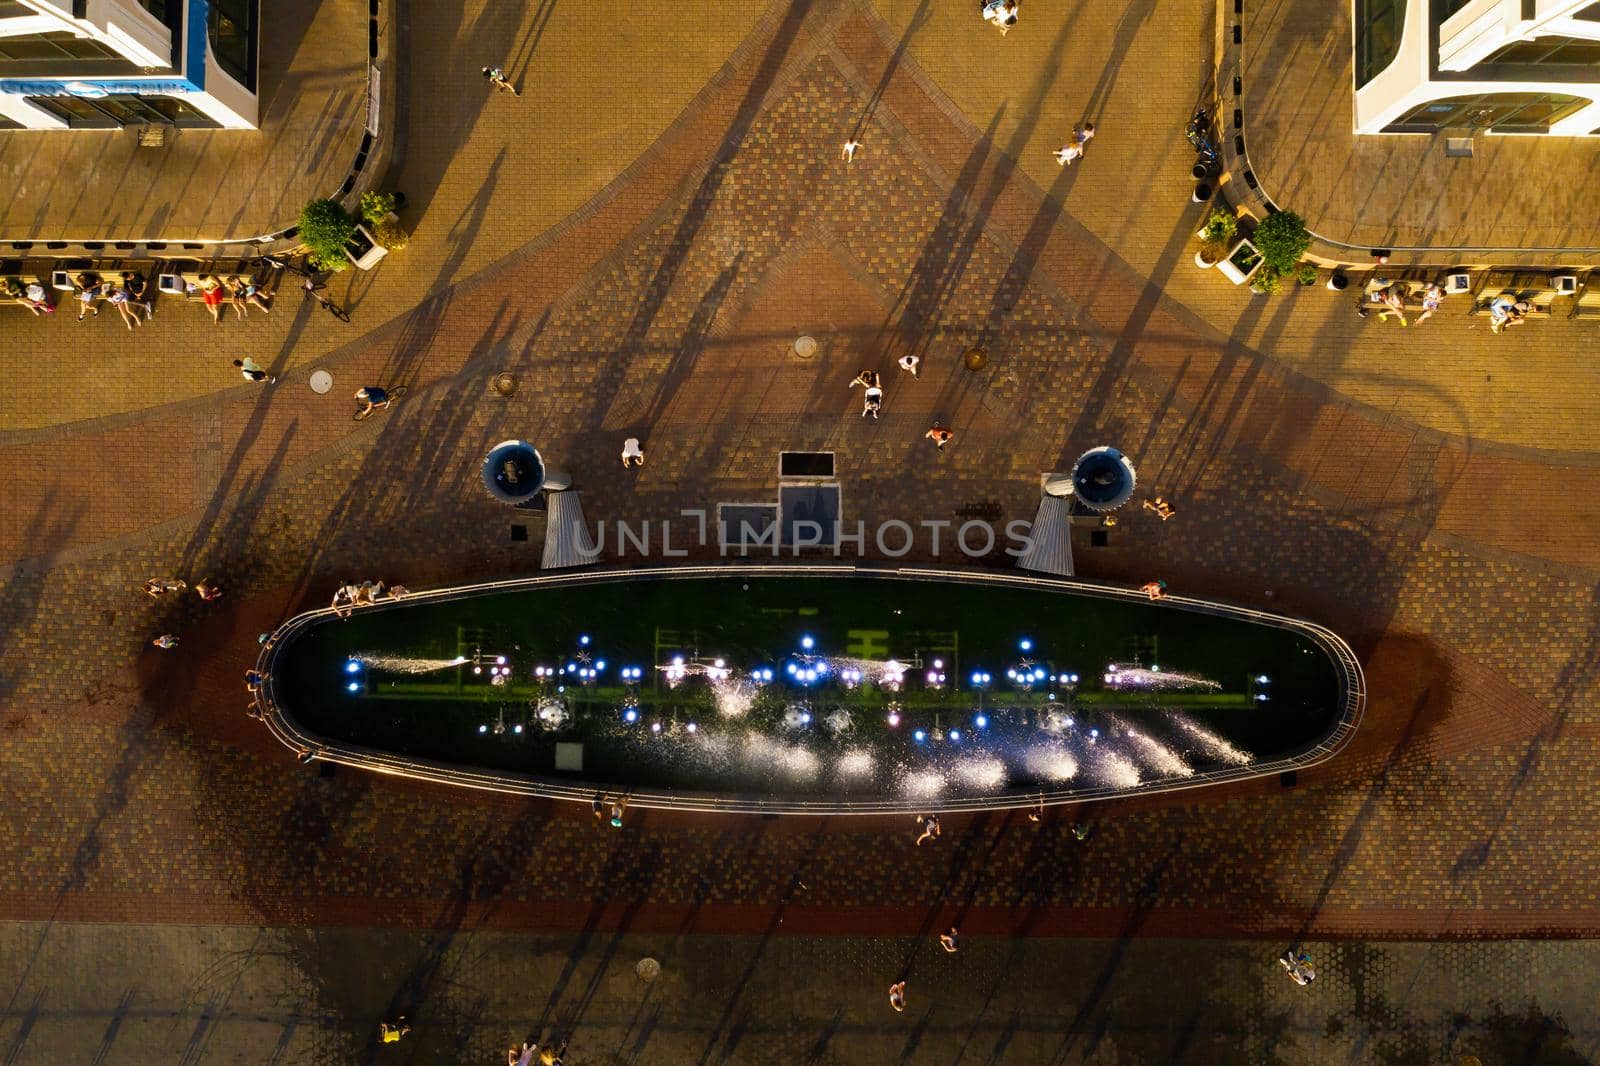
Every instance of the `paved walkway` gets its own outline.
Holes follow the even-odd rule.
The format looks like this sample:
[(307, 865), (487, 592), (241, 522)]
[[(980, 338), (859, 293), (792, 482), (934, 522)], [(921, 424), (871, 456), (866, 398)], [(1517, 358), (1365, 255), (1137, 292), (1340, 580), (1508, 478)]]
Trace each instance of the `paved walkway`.
[[(140, 1066), (245, 1062), (285, 1066), (393, 1062), (502, 1063), (506, 1046), (531, 1036), (568, 1038), (571, 1066), (624, 1062), (813, 1063), (1284, 1063), (1467, 1062), (1579, 1066), (1600, 1054), (1600, 1029), (1592, 1015), (1600, 948), (1583, 942), (1308, 943), (1319, 977), (1304, 989), (1291, 983), (1274, 959), (1281, 945), (1260, 942), (1141, 939), (997, 940), (968, 934), (950, 956), (927, 934), (915, 938), (794, 936), (779, 923), (757, 935), (711, 937), (633, 934), (509, 935), (451, 924), (423, 934), (388, 930), (251, 930), (210, 926), (140, 926), (0, 924), (0, 982), (9, 999), (0, 1015), (0, 1047), (14, 1066), (96, 1060)], [(378, 1045), (377, 1024), (404, 1012), (413, 1030), (399, 1045)], [(907, 980), (907, 1010), (897, 1016), (887, 1004), (887, 986)], [(636, 968), (646, 957), (660, 963), (660, 976), (645, 983)]]
[[(226, 376), (220, 353), (146, 348), (155, 364), (119, 363), (138, 398), (95, 421), (0, 437), (9, 503), (0, 516), (0, 723), (4, 779), (31, 802), (0, 809), (0, 914), (11, 919), (424, 928), (466, 920), (504, 931), (579, 930), (753, 934), (780, 916), (811, 933), (911, 934), (956, 911), (975, 935), (1528, 936), (1600, 934), (1600, 895), (1583, 842), (1600, 834), (1591, 752), (1600, 723), (1593, 373), (1549, 360), (1558, 324), (1526, 327), (1488, 348), (1463, 317), (1381, 334), (1313, 293), (1253, 303), (1185, 263), (1198, 212), (1162, 199), (1109, 237), (1087, 192), (1097, 166), (1129, 167), (1152, 138), (1097, 138), (1084, 162), (1041, 189), (857, 0), (782, 0), (762, 12), (730, 65), (624, 180), (565, 223), (457, 282), (413, 290), (410, 310), (356, 326), (340, 349), (316, 356), (309, 314), (256, 350), (285, 380), (145, 410), (168, 357)], [(841, 454), (847, 520), (932, 519), (992, 499), (1007, 518), (1032, 515), (1039, 477), (1095, 443), (1120, 442), (1180, 515), (1165, 525), (1131, 514), (1106, 547), (1079, 551), (1087, 576), (1133, 584), (1161, 575), (1177, 589), (1311, 617), (1352, 638), (1373, 692), (1367, 723), (1349, 752), (1285, 790), (1276, 781), (1067, 813), (1041, 827), (999, 816), (947, 820), (944, 847), (917, 849), (899, 820), (778, 821), (644, 815), (619, 834), (598, 834), (587, 813), (303, 768), (243, 714), (242, 676), (261, 632), (347, 578), (372, 575), (413, 586), (532, 571), (539, 544), (511, 541), (508, 517), (477, 488), (474, 466), (487, 443), (526, 435), (581, 480), (590, 517), (673, 518), (682, 507), (771, 495), (778, 449), (827, 447)], [(1375, 381), (1370, 403), (1298, 368), (1320, 346), (1391, 365), (1437, 336), (1436, 364)], [(923, 378), (890, 378), (884, 420), (863, 422), (846, 382), (910, 349), (926, 355)], [(135, 588), (156, 573), (223, 581), (222, 603), (149, 601)], [(367, 380), (410, 384), (404, 403), (357, 427), (347, 392)], [(628, 435), (644, 437), (652, 463), (624, 477), (615, 457)], [(1505, 394), (1467, 390), (1462, 368), (1490, 360)], [(982, 376), (959, 369), (956, 356), (976, 340), (996, 356)], [(943, 454), (919, 436), (936, 415), (959, 433)], [(332, 369), (336, 390), (319, 398), (304, 386), (311, 365)], [(837, 145), (860, 122), (868, 150), (844, 166)], [(509, 400), (486, 385), (503, 368), (523, 383)], [(788, 354), (802, 331), (823, 342), (811, 362)], [(494, 212), (463, 229), (505, 238)], [(1446, 432), (1421, 417), (1437, 404), (1456, 419)], [(1062, 25), (1040, 16), (1026, 25), (1063, 42)], [(147, 645), (166, 629), (183, 637), (170, 654)], [(1078, 816), (1096, 821), (1086, 845), (1069, 831)]]

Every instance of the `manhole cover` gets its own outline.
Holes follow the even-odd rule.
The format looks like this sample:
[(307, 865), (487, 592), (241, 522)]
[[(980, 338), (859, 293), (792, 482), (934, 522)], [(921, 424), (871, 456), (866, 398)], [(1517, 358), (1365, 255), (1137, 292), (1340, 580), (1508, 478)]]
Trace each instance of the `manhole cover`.
[(309, 383), (311, 389), (318, 394), (326, 394), (331, 390), (333, 383), (332, 375), (327, 370), (317, 370), (310, 376)]
[(647, 957), (639, 962), (636, 967), (636, 972), (640, 979), (648, 983), (659, 977), (662, 969), (661, 964), (653, 958)]
[(818, 348), (818, 342), (812, 337), (808, 335), (801, 335), (794, 343), (794, 351), (797, 357), (804, 359), (810, 359), (814, 357)]
[(983, 370), (988, 365), (988, 357), (986, 351), (979, 347), (968, 348), (963, 355), (964, 364), (969, 371), (976, 372)]
[(509, 397), (515, 393), (518, 387), (518, 380), (514, 374), (507, 372), (502, 372), (495, 375), (491, 382), (493, 389), (501, 395)]

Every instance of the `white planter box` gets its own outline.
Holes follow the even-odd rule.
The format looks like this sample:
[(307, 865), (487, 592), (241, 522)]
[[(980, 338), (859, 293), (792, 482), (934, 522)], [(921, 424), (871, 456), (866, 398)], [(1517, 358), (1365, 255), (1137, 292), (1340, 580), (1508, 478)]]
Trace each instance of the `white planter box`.
[(378, 243), (370, 231), (361, 223), (355, 228), (359, 237), (352, 237), (351, 242), (363, 239), (368, 246), (360, 256), (353, 254), (350, 242), (346, 243), (345, 254), (358, 269), (369, 270), (388, 254), (388, 249)]
[[(1264, 261), (1258, 249), (1247, 239), (1241, 239), (1216, 266), (1219, 271), (1237, 285), (1249, 281), (1260, 268)], [(1234, 261), (1236, 257), (1246, 258), (1240, 254), (1242, 250), (1247, 250), (1247, 255), (1255, 258), (1248, 270), (1241, 270)]]

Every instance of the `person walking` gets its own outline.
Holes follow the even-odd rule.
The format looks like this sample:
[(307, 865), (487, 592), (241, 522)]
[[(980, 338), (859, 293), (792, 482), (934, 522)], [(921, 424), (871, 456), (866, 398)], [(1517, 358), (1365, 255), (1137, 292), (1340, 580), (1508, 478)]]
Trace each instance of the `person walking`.
[(1144, 592), (1150, 600), (1154, 601), (1165, 598), (1167, 585), (1164, 580), (1157, 580), (1146, 583), (1140, 587), (1140, 591)]
[(982, 17), (1000, 30), (1004, 36), (1017, 21), (1020, 0), (984, 0), (981, 9)]
[(939, 935), (939, 942), (944, 951), (948, 953), (956, 953), (958, 950), (958, 939), (959, 933), (957, 927), (952, 926), (948, 931)]
[(182, 591), (188, 587), (186, 582), (180, 579), (153, 579), (145, 580), (142, 586), (144, 593), (154, 598), (158, 598), (169, 593)]
[(642, 467), (645, 461), (645, 455), (638, 438), (630, 437), (625, 440), (621, 457), (622, 465), (626, 468), (631, 466)]
[(937, 422), (925, 433), (925, 438), (933, 441), (938, 449), (942, 451), (953, 439), (954, 435), (952, 431)]
[(612, 828), (617, 829), (622, 829), (625, 809), (629, 798), (625, 794), (612, 804), (609, 821)]
[(936, 815), (917, 815), (917, 821), (922, 827), (921, 833), (916, 840), (916, 846), (920, 846), (924, 843), (931, 840), (937, 840), (941, 834), (942, 830), (939, 820)]
[(1309, 985), (1317, 977), (1310, 954), (1290, 947), (1277, 959), (1287, 972), (1288, 977), (1301, 987)]
[(1175, 511), (1168, 501), (1163, 497), (1157, 496), (1152, 500), (1143, 501), (1143, 508), (1153, 512), (1164, 522), (1174, 517)]
[(846, 162), (852, 162), (856, 152), (863, 144), (853, 138), (844, 142), (841, 151), (841, 158)]
[(898, 1013), (904, 1011), (906, 1007), (906, 982), (902, 980), (892, 984), (888, 989), (889, 1002), (892, 1008)]
[(153, 639), (151, 643), (156, 647), (165, 650), (169, 650), (175, 647), (179, 641), (175, 635), (169, 633), (165, 633)]
[(909, 373), (915, 378), (919, 376), (921, 358), (917, 355), (908, 353), (899, 358), (898, 363), (900, 369)]
[(233, 360), (233, 365), (240, 369), (245, 380), (257, 383), (263, 382), (276, 383), (276, 377), (271, 376), (250, 357)]
[(215, 583), (208, 578), (200, 581), (194, 586), (194, 590), (203, 602), (214, 602), (222, 597), (222, 589)]
[(876, 420), (881, 409), (883, 397), (880, 375), (874, 370), (862, 370), (850, 384), (850, 387), (862, 386), (864, 390), (862, 418), (869, 414)]
[(380, 1038), (382, 1043), (397, 1043), (410, 1032), (411, 1028), (407, 1022), (405, 1016), (401, 1015), (394, 1024), (386, 1022), (380, 1022)]
[(486, 66), (482, 68), (482, 77), (499, 91), (507, 92), (514, 96), (520, 96), (520, 92), (508, 79), (503, 70), (497, 67)]

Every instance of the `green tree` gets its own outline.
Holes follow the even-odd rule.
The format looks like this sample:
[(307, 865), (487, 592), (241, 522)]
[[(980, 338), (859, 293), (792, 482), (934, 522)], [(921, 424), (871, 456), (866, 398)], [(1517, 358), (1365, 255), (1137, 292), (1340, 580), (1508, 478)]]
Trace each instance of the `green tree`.
[(320, 270), (335, 272), (345, 269), (350, 265), (344, 251), (345, 244), (354, 233), (359, 222), (336, 201), (324, 199), (309, 202), (302, 209), (299, 220), (299, 239), (309, 250), (311, 263)]

